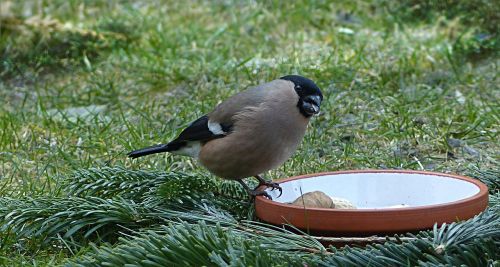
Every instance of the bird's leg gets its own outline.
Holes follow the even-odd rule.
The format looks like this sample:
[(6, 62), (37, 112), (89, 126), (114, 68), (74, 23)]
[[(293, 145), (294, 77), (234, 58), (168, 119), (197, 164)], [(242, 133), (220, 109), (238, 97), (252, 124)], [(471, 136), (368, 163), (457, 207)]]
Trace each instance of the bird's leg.
[(258, 190), (256, 189), (252, 190), (242, 181), (244, 180), (237, 180), (245, 189), (249, 194), (252, 198), (256, 196), (260, 196), (260, 195), (265, 197), (271, 200), (272, 200), (272, 198), (268, 193), (263, 190)]
[(280, 193), (278, 197), (280, 197), (282, 194), (282, 188), (278, 185), (280, 184), (271, 181), (267, 181), (264, 179), (259, 175), (255, 175), (254, 177), (259, 181), (259, 186), (258, 184), (257, 188), (261, 186), (262, 185), (264, 185), (268, 187), (272, 188), (272, 190), (278, 189)]

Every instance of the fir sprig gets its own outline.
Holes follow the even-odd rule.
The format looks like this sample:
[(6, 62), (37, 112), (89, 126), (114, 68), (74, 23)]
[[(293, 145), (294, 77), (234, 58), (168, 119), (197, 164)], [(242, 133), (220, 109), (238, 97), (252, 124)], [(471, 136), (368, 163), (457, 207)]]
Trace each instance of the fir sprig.
[(154, 227), (171, 220), (180, 220), (191, 222), (206, 221), (210, 223), (217, 223), (221, 221), (232, 223), (235, 219), (225, 211), (204, 200), (199, 203), (190, 203), (185, 206), (179, 205), (175, 206), (159, 201), (137, 202), (121, 198), (105, 199), (94, 197), (68, 197), (64, 198), (42, 197), (21, 199), (4, 198), (0, 199), (2, 205), (0, 209), (1, 219), (3, 223), (0, 231), (14, 234), (19, 238), (34, 238), (46, 242), (61, 238), (68, 239), (74, 242), (98, 239), (108, 240), (122, 234), (120, 231), (128, 232), (123, 229), (136, 230)]
[(140, 170), (130, 170), (120, 167), (105, 167), (101, 168), (93, 168), (78, 170), (70, 177), (65, 180), (66, 184), (64, 189), (68, 196), (91, 196), (105, 198), (111, 198), (117, 196), (121, 196), (130, 199), (141, 200), (153, 190), (155, 190), (162, 184), (170, 180), (179, 179), (196, 179), (198, 176), (183, 173), (171, 172), (146, 171)]
[(486, 170), (482, 169), (477, 166), (472, 165), (470, 168), (469, 173), (468, 173), (470, 176), (478, 179), (487, 185), (490, 192), (490, 193), (494, 193), (500, 190), (500, 165), (495, 166), (498, 169), (490, 169)]
[(277, 253), (262, 246), (260, 242), (251, 239), (247, 239), (245, 235), (238, 235), (218, 225), (210, 226), (203, 222), (197, 224), (181, 223), (164, 227), (164, 233), (150, 231), (134, 239), (121, 239), (121, 245), (115, 247), (105, 246), (96, 250), (94, 254), (89, 255), (72, 263), (66, 264), (70, 266), (121, 266), (125, 265), (138, 266), (265, 266), (303, 266), (300, 258), (291, 254)]
[[(405, 242), (389, 242), (364, 248), (355, 248), (347, 247), (340, 249), (331, 247), (327, 250), (311, 236), (297, 234), (281, 228), (253, 222), (246, 222), (223, 224), (209, 224), (202, 221), (196, 225), (183, 222), (174, 222), (155, 231), (149, 231), (131, 239), (122, 239), (119, 246), (104, 246), (68, 265), (73, 266), (92, 266), (133, 264), (145, 266), (249, 266), (301, 266), (308, 265), (331, 266), (380, 266), (427, 265), (447, 263), (457, 267), (462, 264), (477, 263), (473, 266), (485, 266), (500, 256), (497, 248), (500, 241), (499, 215), (487, 211), (469, 221), (437, 227), (435, 231), (424, 231)], [(265, 262), (259, 261), (254, 252), (263, 257)]]
[(77, 197), (69, 197), (65, 198), (57, 197), (36, 197), (38, 198), (14, 199), (2, 198), (2, 226), (1, 231), (14, 233), (19, 238), (36, 238), (48, 241), (59, 236), (70, 239), (79, 236), (84, 239), (89, 238), (94, 234), (99, 234), (101, 238), (119, 231), (121, 226), (134, 229), (150, 225), (159, 220), (155, 207), (147, 207), (133, 201), (119, 198), (113, 199), (105, 199), (94, 197), (81, 198)]
[[(82, 242), (93, 241), (100, 245), (102, 241), (111, 241), (115, 244), (96, 246), (93, 252), (68, 264), (72, 265), (89, 266), (134, 264), (144, 266), (184, 265), (281, 266), (297, 265), (350, 266), (361, 266), (416, 265), (427, 266), (443, 264), (484, 266), (495, 262), (499, 258), (500, 232), (499, 193), (491, 190), (490, 209), (470, 220), (437, 226), (432, 231), (424, 231), (416, 235), (397, 236), (390, 238), (385, 243), (364, 247), (325, 248), (319, 241), (324, 239), (258, 222), (242, 220), (244, 213), (251, 211), (245, 192), (235, 183), (227, 182), (208, 176), (169, 172), (133, 171), (120, 168), (102, 168), (77, 171), (66, 183), (65, 194), (59, 197), (41, 196), (20, 199), (0, 198), (0, 219), (2, 223), (1, 233), (17, 236), (18, 240), (61, 241), (78, 247)], [(491, 186), (495, 185), (498, 171), (482, 171), (475, 176)]]
[(364, 249), (356, 248), (343, 248), (342, 250), (332, 249), (335, 253), (325, 258), (326, 265), (332, 266), (386, 266), (390, 265), (403, 266), (427, 265), (432, 263), (449, 264), (452, 266), (459, 266), (468, 262), (476, 260), (483, 264), (473, 266), (487, 266), (487, 263), (496, 260), (500, 255), (496, 248), (500, 243), (500, 216), (497, 214), (488, 210), (470, 220), (458, 223), (453, 223), (449, 225), (435, 226), (433, 231), (422, 231), (417, 235), (410, 241), (399, 244), (395, 242), (388, 242), (371, 246)]
[(120, 167), (103, 167), (78, 170), (70, 177), (65, 180), (65, 186), (64, 191), (71, 196), (90, 196), (108, 198), (119, 196), (129, 199), (140, 200), (155, 195), (159, 195), (164, 199), (168, 201), (176, 201), (180, 202), (185, 198), (198, 198), (206, 197), (206, 193), (212, 193), (219, 196), (243, 200), (248, 200), (247, 195), (239, 184), (231, 181), (226, 181), (210, 176), (198, 174), (190, 174), (179, 172), (167, 172), (136, 170), (130, 170)]

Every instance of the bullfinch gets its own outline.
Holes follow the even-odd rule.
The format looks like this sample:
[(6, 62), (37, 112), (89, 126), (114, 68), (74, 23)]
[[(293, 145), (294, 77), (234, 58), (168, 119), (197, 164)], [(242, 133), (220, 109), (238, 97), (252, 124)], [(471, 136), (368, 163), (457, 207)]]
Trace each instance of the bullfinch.
[[(281, 187), (276, 183), (264, 180), (260, 175), (265, 172), (277, 168), (293, 155), (304, 136), (308, 124), (312, 116), (319, 113), (323, 95), (318, 86), (310, 79), (297, 75), (288, 75), (277, 79), (239, 92), (216, 106), (214, 110), (192, 122), (189, 126), (182, 131), (177, 138), (167, 143), (144, 148), (130, 152), (128, 156), (132, 158), (136, 158), (156, 153), (165, 152), (192, 157), (216, 176), (226, 179), (238, 181), (252, 197), (261, 195), (271, 199), (270, 195), (263, 190), (257, 190), (262, 185), (281, 191)], [(252, 190), (244, 183), (243, 178), (254, 177), (259, 180), (259, 186)]]

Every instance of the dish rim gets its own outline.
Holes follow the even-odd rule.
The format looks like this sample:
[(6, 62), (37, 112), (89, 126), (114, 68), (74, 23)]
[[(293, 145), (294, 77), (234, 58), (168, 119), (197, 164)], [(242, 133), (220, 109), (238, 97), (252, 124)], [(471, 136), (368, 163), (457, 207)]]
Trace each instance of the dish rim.
[[(282, 183), (297, 180), (328, 175), (354, 174), (371, 173), (389, 173), (414, 174), (431, 175), (467, 181), (477, 186), (480, 190), (475, 194), (468, 197), (453, 201), (436, 204), (416, 206), (391, 208), (373, 208), (351, 209), (314, 208), (293, 205), (270, 200), (262, 196), (257, 196), (256, 201), (262, 202), (266, 205), (271, 205), (278, 206), (282, 208), (290, 209), (298, 211), (302, 211), (305, 209), (309, 211), (329, 212), (350, 213), (379, 213), (401, 211), (401, 212), (408, 211), (408, 212), (432, 209), (436, 209), (453, 206), (459, 206), (463, 204), (472, 203), (488, 194), (488, 189), (486, 185), (479, 180), (456, 174), (441, 173), (431, 171), (409, 170), (387, 170), (366, 169), (362, 170), (331, 171), (307, 174), (295, 176), (274, 180), (272, 182)], [(260, 186), (259, 189), (265, 189), (265, 186)]]

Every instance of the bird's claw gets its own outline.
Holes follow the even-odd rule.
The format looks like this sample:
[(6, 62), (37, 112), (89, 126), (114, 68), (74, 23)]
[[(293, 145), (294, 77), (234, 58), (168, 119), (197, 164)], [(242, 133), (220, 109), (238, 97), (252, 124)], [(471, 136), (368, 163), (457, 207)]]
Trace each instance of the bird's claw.
[(282, 194), (282, 190), (281, 186), (277, 183), (273, 182), (267, 182), (266, 180), (266, 182), (259, 184), (255, 190), (259, 187), (263, 185), (272, 189), (270, 190), (273, 191), (276, 189), (279, 191), (278, 199)]
[(279, 198), (282, 194), (282, 190), (281, 186), (277, 183), (273, 182), (270, 182), (265, 184), (266, 186), (272, 188), (271, 191), (274, 191), (276, 188), (279, 192), (279, 196), (278, 196)]
[(253, 191), (249, 191), (249, 192), (252, 197), (261, 196), (268, 198), (270, 200), (272, 200), (272, 198), (266, 191), (262, 190), (251, 190)]

